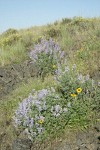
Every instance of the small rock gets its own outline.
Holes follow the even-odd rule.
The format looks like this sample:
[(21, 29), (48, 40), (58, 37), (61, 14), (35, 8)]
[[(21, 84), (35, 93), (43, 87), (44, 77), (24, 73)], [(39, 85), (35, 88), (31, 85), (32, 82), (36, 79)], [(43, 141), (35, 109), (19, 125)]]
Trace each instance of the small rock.
[(99, 126), (95, 126), (94, 129), (98, 132), (100, 132), (100, 127)]
[(14, 140), (14, 141), (12, 145), (12, 150), (31, 150), (32, 142), (28, 139), (18, 139)]

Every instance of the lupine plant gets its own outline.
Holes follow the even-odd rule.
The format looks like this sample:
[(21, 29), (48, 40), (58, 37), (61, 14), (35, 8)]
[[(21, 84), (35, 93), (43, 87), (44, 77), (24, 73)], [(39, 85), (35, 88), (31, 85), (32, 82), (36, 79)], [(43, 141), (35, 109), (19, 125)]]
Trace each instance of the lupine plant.
[(29, 94), (28, 98), (24, 99), (19, 105), (18, 109), (17, 109), (13, 118), (15, 127), (24, 130), (24, 131), (32, 141), (33, 141), (38, 138), (43, 138), (47, 137), (51, 134), (56, 134), (57, 132), (58, 131), (63, 130), (66, 126), (67, 125), (74, 126), (78, 124), (79, 125), (85, 126), (88, 124), (89, 120), (89, 116), (88, 114), (96, 107), (99, 111), (99, 90), (100, 84), (98, 81), (98, 85), (95, 85), (94, 80), (93, 80), (88, 76), (90, 75), (83, 76), (82, 74), (78, 74), (76, 65), (74, 64), (72, 67), (66, 66), (62, 68), (59, 64), (59, 68), (55, 71), (56, 74), (54, 78), (57, 83), (56, 91), (53, 87), (52, 87), (48, 89), (44, 89), (37, 91), (33, 89), (31, 93)]
[(100, 94), (99, 90), (99, 82), (97, 83), (92, 79), (90, 78), (89, 74), (85, 75), (83, 75), (80, 73), (78, 73), (76, 64), (75, 63), (72, 67), (66, 66), (64, 68), (60, 67), (56, 71), (55, 79), (58, 83), (58, 91), (62, 93), (63, 97), (68, 101), (74, 106), (73, 104), (78, 103), (79, 106), (80, 104), (80, 108), (82, 108), (81, 106), (85, 104), (89, 107), (90, 104), (91, 109), (97, 108), (95, 109), (99, 110), (99, 105), (100, 101), (99, 98)]
[(58, 63), (61, 63), (63, 59), (64, 55), (64, 51), (61, 51), (61, 49), (58, 43), (53, 41), (51, 37), (49, 40), (42, 39), (40, 43), (35, 45), (34, 48), (35, 49), (30, 52), (30, 57), (33, 61), (33, 62), (36, 66), (38, 71), (38, 75), (41, 75), (43, 78), (46, 74), (50, 73), (54, 74), (55, 70), (57, 69)]
[(64, 127), (68, 120), (68, 117), (70, 113), (71, 104), (65, 99), (63, 99), (59, 93), (58, 94), (52, 86), (50, 89), (43, 89), (38, 91), (32, 90), (32, 93), (29, 94), (28, 98), (24, 99), (19, 105), (18, 109), (17, 109), (13, 118), (14, 122), (14, 126), (17, 128), (24, 130), (24, 131), (28, 136), (29, 139), (33, 140), (38, 137), (43, 137), (44, 134), (44, 137), (52, 133), (57, 131), (59, 129), (65, 128)]
[(60, 66), (56, 72), (55, 79), (58, 81), (59, 89), (63, 95), (64, 95), (66, 99), (70, 98), (70, 96), (72, 97), (76, 97), (80, 92), (80, 94), (84, 92), (83, 91), (83, 89), (85, 93), (87, 91), (85, 91), (86, 89), (88, 85), (89, 87), (90, 79), (89, 74), (88, 74), (85, 76), (84, 76), (80, 73), (81, 74), (77, 73), (76, 67), (75, 63), (72, 67), (66, 66), (62, 69)]

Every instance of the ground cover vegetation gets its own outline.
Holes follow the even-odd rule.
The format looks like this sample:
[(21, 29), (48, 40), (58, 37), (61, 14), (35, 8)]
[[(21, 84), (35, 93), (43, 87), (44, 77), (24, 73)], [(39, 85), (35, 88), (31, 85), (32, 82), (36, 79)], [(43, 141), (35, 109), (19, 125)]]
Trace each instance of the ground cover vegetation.
[[(16, 89), (2, 101), (0, 101), (0, 113), (1, 119), (0, 118), (1, 130), (6, 130), (6, 144), (10, 145), (13, 138), (17, 136), (16, 134), (19, 133), (24, 132), (28, 137), (31, 141), (43, 141), (47, 138), (60, 136), (67, 128), (76, 129), (78, 128), (83, 129), (87, 128), (92, 125), (99, 121), (100, 99), (100, 81), (99, 77), (100, 65), (100, 41), (100, 18), (88, 18), (76, 17), (72, 19), (66, 18), (48, 25), (39, 27), (34, 27), (29, 29), (16, 31), (15, 29), (10, 29), (0, 35), (0, 65), (4, 67), (5, 65), (9, 65), (15, 63), (21, 63), (26, 60), (30, 61), (36, 66), (38, 75), (33, 79), (29, 79), (27, 83), (24, 82)], [(5, 146), (4, 142), (1, 146), (2, 148), (4, 144)], [(11, 139), (8, 139), (10, 135)]]

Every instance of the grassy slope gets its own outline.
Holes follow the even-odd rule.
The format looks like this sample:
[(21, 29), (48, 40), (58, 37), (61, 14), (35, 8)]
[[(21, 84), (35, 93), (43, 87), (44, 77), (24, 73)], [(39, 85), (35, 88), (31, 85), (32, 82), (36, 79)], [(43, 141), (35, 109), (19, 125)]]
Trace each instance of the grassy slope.
[[(51, 37), (53, 38), (60, 43), (61, 48), (65, 51), (68, 62), (71, 65), (75, 63), (78, 66), (79, 70), (85, 74), (90, 73), (91, 76), (94, 76), (94, 73), (98, 78), (98, 74), (100, 65), (100, 58), (99, 60), (100, 54), (100, 18), (86, 19), (79, 18), (75, 18), (70, 21), (69, 23), (67, 19), (66, 19), (61, 22), (56, 22), (53, 24), (45, 26), (37, 27), (29, 28), (31, 29), (17, 31), (17, 35), (16, 33), (4, 34), (0, 36), (0, 53), (1, 51), (0, 60), (0, 65), (4, 66), (5, 65), (12, 63), (20, 63), (25, 60), (28, 59), (28, 54), (29, 50), (33, 48), (35, 43), (37, 43), (40, 41), (41, 37), (46, 37), (47, 39)], [(30, 80), (28, 84), (24, 83), (14, 91), (6, 98), (2, 101), (0, 101), (0, 132), (2, 137), (2, 134), (6, 133), (5, 137), (4, 142), (6, 141), (6, 143), (1, 145), (1, 146), (3, 150), (4, 145), (6, 145), (10, 143), (15, 135), (14, 134), (13, 129), (11, 123), (11, 118), (15, 109), (19, 102), (29, 94), (33, 88), (40, 89), (53, 85), (53, 81), (52, 77), (47, 77), (43, 83), (40, 78), (39, 80), (35, 79), (32, 81)], [(93, 115), (95, 119), (95, 115), (93, 114)], [(11, 137), (11, 139), (8, 138)]]
[(28, 59), (28, 53), (30, 49), (33, 49), (34, 45), (35, 44), (39, 42), (44, 37), (48, 39), (51, 37), (53, 38), (60, 43), (62, 49), (66, 52), (66, 55), (70, 60), (71, 65), (73, 63), (77, 64), (79, 68), (87, 73), (88, 71), (91, 75), (95, 72), (97, 72), (100, 65), (99, 53), (100, 51), (100, 41), (99, 43), (100, 37), (100, 18), (87, 19), (79, 18), (73, 18), (69, 23), (68, 19), (64, 19), (60, 22), (56, 22), (52, 24), (45, 26), (35, 27), (25, 30), (21, 30), (14, 32), (12, 28), (9, 35), (9, 30), (1, 35), (0, 38), (0, 53), (1, 51), (0, 60), (0, 65), (4, 66), (4, 65), (12, 63), (20, 63), (25, 60)]

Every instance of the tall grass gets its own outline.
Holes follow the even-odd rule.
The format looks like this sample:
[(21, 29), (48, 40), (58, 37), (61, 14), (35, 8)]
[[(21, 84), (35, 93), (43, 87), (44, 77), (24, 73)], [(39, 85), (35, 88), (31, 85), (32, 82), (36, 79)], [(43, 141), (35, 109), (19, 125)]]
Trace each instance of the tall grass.
[(27, 55), (25, 47), (21, 42), (17, 42), (19, 43), (16, 43), (16, 45), (10, 46), (6, 46), (6, 48), (3, 48), (3, 46), (0, 50), (0, 65), (2, 66), (13, 63), (18, 63), (22, 62), (27, 59)]
[[(67, 59), (68, 58), (72, 60), (69, 62), (77, 63), (77, 65), (80, 64), (80, 69), (83, 65), (89, 64), (94, 64), (94, 67), (90, 69), (92, 69), (91, 73), (95, 71), (95, 66), (98, 70), (97, 56), (98, 58), (100, 43), (99, 45), (100, 36), (100, 32), (99, 34), (100, 28), (100, 18), (88, 18), (76, 17), (72, 19), (67, 18), (63, 19), (56, 24), (44, 25), (46, 26), (33, 27), (29, 29), (24, 30), (16, 31), (18, 33), (13, 33), (11, 29), (9, 30), (8, 30), (7, 34), (2, 34), (0, 37), (0, 65), (4, 66), (4, 65), (12, 63), (12, 62), (17, 63), (22, 61), (26, 59), (28, 52), (28, 50), (33, 49), (34, 49), (34, 45), (35, 43), (39, 43), (42, 37), (43, 38), (44, 37), (48, 39), (49, 39), (52, 35), (54, 39), (60, 43), (61, 49), (65, 51)], [(6, 41), (5, 45), (2, 46), (2, 41)], [(82, 53), (81, 54), (81, 56), (77, 55), (79, 51)], [(84, 52), (81, 52), (80, 50), (80, 49), (84, 49)], [(89, 70), (89, 67), (87, 67), (86, 70)], [(17, 39), (14, 41), (14, 38)], [(9, 44), (10, 41), (10, 46)], [(93, 63), (92, 62), (93, 59)]]

